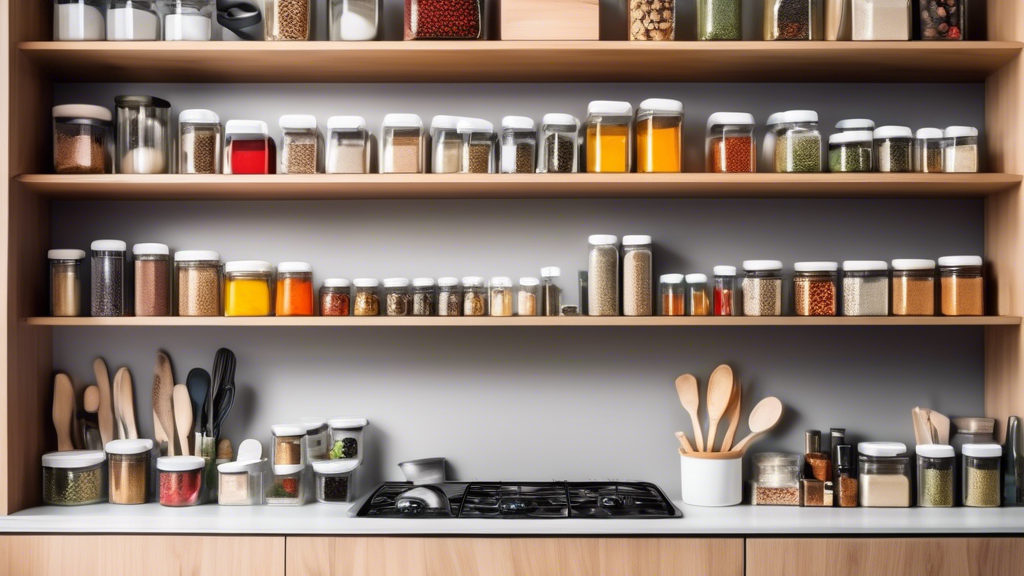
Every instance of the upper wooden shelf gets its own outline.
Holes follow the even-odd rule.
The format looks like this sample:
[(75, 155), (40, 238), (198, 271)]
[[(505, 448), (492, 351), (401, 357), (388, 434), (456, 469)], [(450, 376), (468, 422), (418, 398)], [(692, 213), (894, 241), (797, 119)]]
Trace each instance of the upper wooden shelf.
[(841, 82), (980, 82), (1021, 54), (1024, 42), (973, 42), (713, 42), (537, 41), (395, 42), (25, 42), (18, 44), (19, 53), (40, 66), (56, 81), (213, 82), (555, 82), (583, 81), (766, 82), (784, 81)]
[(1021, 184), (1022, 175), (993, 173), (969, 174), (918, 174), (862, 173), (779, 174), (775, 173), (737, 174), (680, 173), (670, 174), (582, 174), (411, 174), (324, 175), (21, 175), (15, 179), (29, 192), (51, 198), (84, 200), (97, 199), (281, 199), (364, 198), (393, 199), (416, 198), (552, 198), (649, 197), (977, 197), (999, 193)]

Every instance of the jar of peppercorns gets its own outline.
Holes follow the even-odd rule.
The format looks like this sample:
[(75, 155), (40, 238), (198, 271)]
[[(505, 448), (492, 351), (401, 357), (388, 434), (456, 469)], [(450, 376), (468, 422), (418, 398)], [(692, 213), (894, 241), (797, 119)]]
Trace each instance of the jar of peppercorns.
[(405, 0), (404, 33), (404, 40), (431, 39), (484, 39), (484, 0)]
[(537, 173), (573, 173), (578, 172), (578, 134), (580, 126), (579, 120), (570, 114), (552, 113), (543, 115), (540, 131), (540, 146)]
[(706, 171), (713, 173), (740, 172), (756, 172), (755, 155), (754, 118), (750, 113), (726, 112), (716, 112), (710, 116), (707, 123), (706, 140)]

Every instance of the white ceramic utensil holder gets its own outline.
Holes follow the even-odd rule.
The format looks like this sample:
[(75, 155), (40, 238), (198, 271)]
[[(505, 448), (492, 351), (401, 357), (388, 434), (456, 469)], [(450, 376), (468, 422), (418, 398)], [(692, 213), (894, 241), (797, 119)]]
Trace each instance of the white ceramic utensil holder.
[(729, 459), (714, 459), (680, 455), (681, 465), (681, 478), (682, 498), (685, 503), (691, 505), (713, 507), (740, 505), (743, 496), (742, 455)]

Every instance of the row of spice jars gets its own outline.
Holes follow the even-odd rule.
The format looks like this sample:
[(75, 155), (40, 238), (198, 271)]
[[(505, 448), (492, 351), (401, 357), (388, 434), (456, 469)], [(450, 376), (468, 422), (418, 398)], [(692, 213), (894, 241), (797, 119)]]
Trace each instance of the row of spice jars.
[(943, 130), (936, 128), (922, 128), (913, 133), (909, 127), (897, 126), (883, 126), (870, 131), (848, 131), (835, 134), (829, 137), (828, 158), (829, 170), (833, 172), (918, 172), (941, 173), (978, 173), (979, 160), (978, 133), (977, 128), (962, 126), (952, 126)]
[(350, 307), (350, 290), (347, 280), (325, 281), (320, 300), (321, 314), (325, 316), (461, 316), (518, 316), (559, 315), (561, 306), (561, 290), (557, 283), (560, 273), (558, 267), (542, 268), (542, 278), (521, 277), (515, 285), (510, 277), (492, 277), (488, 283), (483, 277), (470, 276), (459, 279), (455, 277), (441, 277), (436, 282), (431, 278), (388, 278), (383, 281), (382, 298), (379, 281), (371, 278), (359, 278), (352, 281), (355, 288)]

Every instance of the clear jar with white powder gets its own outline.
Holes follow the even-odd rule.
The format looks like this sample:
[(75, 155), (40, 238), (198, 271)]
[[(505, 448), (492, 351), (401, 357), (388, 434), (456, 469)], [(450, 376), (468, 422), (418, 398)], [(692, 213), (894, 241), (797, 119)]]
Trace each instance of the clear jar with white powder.
[(331, 41), (370, 41), (376, 39), (378, 32), (378, 23), (382, 9), (381, 0), (331, 0), (329, 10)]
[(889, 289), (888, 264), (884, 261), (844, 261), (842, 290), (843, 316), (888, 316), (889, 302)]
[(160, 20), (154, 0), (112, 0), (106, 14), (106, 40), (111, 41), (152, 41), (161, 39), (161, 29)]
[(973, 173), (978, 172), (978, 130), (972, 127), (962, 126), (950, 126), (945, 129), (943, 145), (943, 171), (949, 173)]
[(104, 15), (108, 2), (104, 0), (56, 0), (54, 8), (54, 20), (53, 39), (57, 41), (100, 41), (106, 39), (105, 19)]
[(210, 41), (212, 37), (214, 10), (214, 0), (161, 0), (159, 8), (163, 23), (163, 40), (168, 41)]

